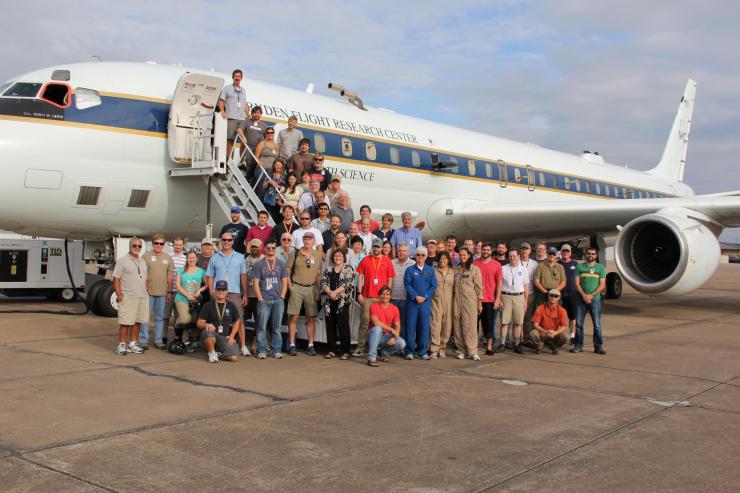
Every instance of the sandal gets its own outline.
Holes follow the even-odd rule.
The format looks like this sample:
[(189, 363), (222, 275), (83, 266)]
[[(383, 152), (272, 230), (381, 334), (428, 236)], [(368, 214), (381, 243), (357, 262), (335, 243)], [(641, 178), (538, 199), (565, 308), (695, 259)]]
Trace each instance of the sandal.
[(342, 360), (348, 360), (350, 359), (350, 355), (346, 353), (345, 353), (341, 355), (339, 359)]
[(332, 352), (330, 352), (325, 355), (325, 359), (333, 359), (336, 355)]

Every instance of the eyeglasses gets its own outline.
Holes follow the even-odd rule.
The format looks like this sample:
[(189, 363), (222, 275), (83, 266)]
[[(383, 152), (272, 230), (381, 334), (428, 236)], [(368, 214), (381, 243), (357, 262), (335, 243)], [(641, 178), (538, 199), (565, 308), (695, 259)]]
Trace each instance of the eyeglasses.
[(301, 217), (300, 220), (311, 220), (311, 218), (309, 217)]
[(280, 241), (285, 242), (290, 242), (293, 240), (290, 238), (284, 238)]
[(233, 242), (233, 239), (229, 238), (222, 238), (221, 241), (224, 242)]
[[(166, 243), (162, 242), (153, 242), (153, 245), (160, 246), (162, 246)], [(139, 246), (141, 246), (140, 244)]]
[(277, 248), (274, 246), (268, 246), (267, 245), (266, 250), (274, 250)]
[(134, 244), (136, 245), (132, 245), (132, 248), (136, 248), (141, 249), (142, 247), (142, 245), (138, 244)]
[(415, 257), (425, 257), (428, 255), (424, 254), (415, 254)]

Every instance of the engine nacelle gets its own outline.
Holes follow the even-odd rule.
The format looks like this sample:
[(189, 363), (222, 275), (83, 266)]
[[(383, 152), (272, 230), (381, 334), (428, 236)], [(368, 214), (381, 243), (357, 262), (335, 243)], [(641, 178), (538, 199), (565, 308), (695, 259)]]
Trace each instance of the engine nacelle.
[(617, 266), (623, 278), (635, 289), (648, 295), (682, 295), (693, 291), (701, 286), (714, 274), (720, 259), (720, 246), (716, 236), (708, 227), (690, 216), (692, 210), (667, 208), (632, 220), (621, 230), (617, 238), (614, 251)]

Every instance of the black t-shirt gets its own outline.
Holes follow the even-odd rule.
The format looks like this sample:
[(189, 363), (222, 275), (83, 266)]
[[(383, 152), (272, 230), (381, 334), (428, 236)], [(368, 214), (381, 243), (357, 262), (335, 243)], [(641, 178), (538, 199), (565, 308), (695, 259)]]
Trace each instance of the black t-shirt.
[(325, 231), (322, 234), (324, 249), (326, 252), (333, 245), (334, 241), (335, 233), (330, 229)]
[(505, 259), (500, 259), (496, 257), (494, 257), (494, 261), (495, 260), (502, 266), (508, 265), (509, 263), (508, 259), (504, 258)]
[(438, 267), (439, 263), (439, 257), (440, 256), (437, 255), (433, 256), (428, 256), (426, 260), (425, 261), (426, 265), (427, 265), (434, 268)]
[(320, 171), (316, 170), (314, 166), (311, 166), (309, 172), (311, 175), (311, 181), (320, 181), (320, 190), (325, 191), (330, 183), (332, 178), (332, 174), (325, 167)]
[(233, 249), (238, 252), (242, 254), (246, 254), (246, 250), (245, 241), (247, 236), (248, 230), (247, 226), (241, 223), (235, 224), (231, 223), (224, 226), (221, 231), (220, 235), (222, 235), (226, 232), (230, 232), (233, 236), (234, 240), (233, 245)]
[(223, 317), (220, 321), (216, 305), (216, 300), (211, 300), (202, 307), (199, 318), (205, 321), (205, 323), (214, 325), (218, 328), (219, 325), (223, 326), (223, 335), (228, 336), (234, 323), (238, 320), (239, 313), (235, 305), (231, 302), (227, 300), (223, 315)]

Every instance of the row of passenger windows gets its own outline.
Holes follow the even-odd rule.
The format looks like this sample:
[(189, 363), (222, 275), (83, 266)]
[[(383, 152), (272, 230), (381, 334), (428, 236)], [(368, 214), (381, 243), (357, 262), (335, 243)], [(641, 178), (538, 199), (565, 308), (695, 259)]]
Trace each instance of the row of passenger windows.
[[(617, 198), (651, 198), (659, 195), (649, 192), (639, 190), (635, 191), (627, 188), (566, 176), (536, 171), (533, 167), (520, 168), (501, 161), (495, 163), (481, 162), (467, 159), (467, 167), (451, 172), (461, 173), (465, 170), (468, 176), (484, 176), (493, 180), (495, 170), (502, 186), (506, 186), (509, 181), (528, 185), (532, 191), (535, 186)], [(346, 157), (363, 157), (354, 155), (356, 150), (352, 139), (343, 136), (341, 140), (341, 154)], [(376, 144), (370, 141), (364, 141), (364, 158), (373, 161), (378, 161), (378, 150)], [(313, 133), (313, 140), (316, 151), (325, 153), (327, 149), (326, 138), (322, 133)], [(388, 146), (388, 158), (391, 164), (399, 164), (401, 160), (401, 152), (399, 148), (394, 146)], [(411, 150), (410, 155), (412, 167), (420, 168), (422, 163), (421, 155), (417, 150)], [(459, 160), (453, 156), (445, 156), (443, 160), (448, 163), (459, 166)]]

